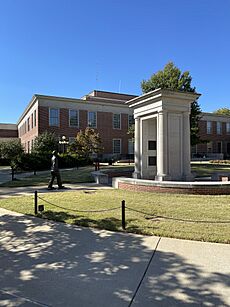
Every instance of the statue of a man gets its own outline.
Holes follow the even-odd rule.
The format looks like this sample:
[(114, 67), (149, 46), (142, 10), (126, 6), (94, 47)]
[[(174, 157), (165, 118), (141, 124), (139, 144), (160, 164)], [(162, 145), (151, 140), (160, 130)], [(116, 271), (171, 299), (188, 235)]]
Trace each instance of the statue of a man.
[(48, 189), (50, 190), (54, 189), (53, 184), (53, 183), (56, 177), (57, 179), (58, 189), (62, 189), (65, 188), (62, 184), (61, 178), (58, 165), (58, 155), (56, 150), (55, 149), (52, 153), (51, 164), (51, 178), (48, 185)]

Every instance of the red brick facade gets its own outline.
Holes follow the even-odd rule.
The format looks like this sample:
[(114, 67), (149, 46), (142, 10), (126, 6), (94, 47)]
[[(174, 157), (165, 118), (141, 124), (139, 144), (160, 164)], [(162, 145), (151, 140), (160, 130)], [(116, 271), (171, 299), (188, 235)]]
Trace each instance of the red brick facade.
[(183, 188), (177, 188), (173, 187), (173, 188), (148, 185), (134, 184), (122, 182), (118, 182), (118, 189), (120, 189), (138, 192), (153, 192), (181, 194), (185, 194), (206, 195), (230, 195), (230, 186), (216, 187), (205, 186), (201, 187)]
[(18, 138), (18, 131), (16, 130), (10, 130), (4, 129), (0, 129), (0, 137), (3, 138)]
[(0, 139), (2, 140), (7, 139), (5, 140), (9, 139), (13, 139), (18, 138), (18, 132), (17, 125), (15, 124), (0, 124)]
[[(128, 141), (131, 137), (127, 134), (128, 126), (128, 114), (121, 114), (121, 129), (113, 129), (113, 113), (109, 112), (97, 112), (97, 126), (94, 130), (100, 133), (99, 134), (102, 140), (102, 145), (104, 149), (105, 154), (113, 154), (113, 146), (112, 139), (121, 139), (121, 155), (126, 155), (128, 152)], [(53, 127), (49, 126), (49, 108), (45, 107), (39, 106), (38, 111), (39, 116), (38, 119), (38, 135), (46, 131), (54, 132), (59, 138), (64, 135), (70, 138), (75, 137), (77, 133), (81, 130), (85, 130), (88, 126), (87, 121), (87, 110), (79, 110), (79, 127), (69, 127), (69, 109), (60, 108), (60, 125), (57, 127)], [(27, 137), (31, 139), (31, 134), (27, 134), (25, 139), (28, 140)], [(25, 138), (25, 137), (22, 137), (22, 142)]]
[(193, 150), (192, 148), (193, 156), (201, 157), (206, 156), (207, 158), (218, 157), (226, 158), (230, 158), (230, 116), (220, 116), (213, 114), (209, 113), (205, 113), (199, 123), (199, 130), (200, 128), (199, 134), (201, 139), (205, 142), (197, 145)]
[[(37, 96), (37, 100), (33, 100), (34, 105), (31, 104), (31, 108), (22, 116), (19, 122), (19, 136), (27, 152), (30, 152), (34, 140), (37, 136), (46, 131), (54, 132), (59, 138), (65, 136), (70, 139), (74, 138), (80, 130), (85, 130), (88, 126), (88, 112), (95, 112), (96, 116), (96, 127), (93, 127), (99, 134), (102, 140), (102, 145), (104, 149), (103, 154), (106, 155), (113, 155), (113, 140), (118, 139), (121, 147), (120, 156), (123, 157), (128, 154), (128, 143), (131, 138), (132, 137), (127, 134), (129, 122), (129, 116), (132, 116), (132, 112), (129, 108), (125, 106), (126, 99), (130, 99), (135, 96), (110, 93), (110, 99), (108, 98), (109, 93), (95, 91), (88, 96), (81, 100), (77, 100), (65, 98), (45, 96)], [(78, 112), (79, 124), (77, 127), (71, 127), (69, 123), (69, 110), (75, 110)], [(56, 126), (50, 126), (50, 109), (58, 109), (59, 119), (59, 124)], [(115, 129), (113, 126), (113, 114), (119, 114), (120, 122), (120, 129)], [(35, 115), (34, 114), (36, 111), (36, 125), (33, 123)], [(92, 95), (97, 95), (96, 98)]]

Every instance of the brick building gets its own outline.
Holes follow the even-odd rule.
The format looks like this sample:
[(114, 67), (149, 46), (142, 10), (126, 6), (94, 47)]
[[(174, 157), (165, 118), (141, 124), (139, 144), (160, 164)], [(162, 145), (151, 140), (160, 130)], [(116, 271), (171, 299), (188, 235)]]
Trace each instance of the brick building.
[[(17, 124), (0, 124), (0, 140), (5, 140), (19, 137), (26, 151), (30, 151), (37, 136), (45, 131), (55, 132), (60, 139), (64, 135), (71, 142), (76, 135), (78, 131), (83, 130), (87, 127), (91, 127), (98, 131), (103, 141), (104, 155), (106, 157), (116, 156), (121, 157), (125, 157), (133, 153), (133, 144), (131, 138), (127, 133), (128, 127), (133, 123), (133, 111), (124, 103), (137, 96), (95, 90), (79, 99), (40, 95), (34, 95), (26, 108), (22, 114)], [(217, 115), (213, 113), (204, 113), (199, 123), (201, 140), (208, 141), (197, 145), (192, 148), (192, 158), (204, 158), (215, 159), (230, 158), (230, 116)]]
[(0, 141), (5, 141), (15, 139), (19, 138), (18, 137), (18, 126), (15, 124), (0, 124)]
[(133, 118), (132, 111), (125, 104), (125, 102), (137, 96), (132, 95), (120, 94), (94, 90), (94, 91), (85, 96), (80, 99), (76, 99), (41, 95), (34, 95), (32, 99), (20, 118), (18, 122), (18, 127), (19, 137), (26, 151), (30, 152), (34, 141), (37, 136), (45, 131), (54, 132), (61, 139), (63, 135), (71, 142), (79, 131), (89, 127), (95, 129), (100, 135), (104, 149), (103, 156), (108, 157), (115, 156), (120, 157), (124, 157), (129, 154), (133, 154), (133, 147), (132, 138), (127, 133), (129, 127), (133, 122)]
[(212, 113), (203, 113), (201, 119), (199, 123), (200, 132), (199, 133), (202, 140), (207, 141), (197, 145), (192, 148), (192, 157), (195, 158), (220, 159), (226, 158), (230, 158), (230, 116), (219, 115)]

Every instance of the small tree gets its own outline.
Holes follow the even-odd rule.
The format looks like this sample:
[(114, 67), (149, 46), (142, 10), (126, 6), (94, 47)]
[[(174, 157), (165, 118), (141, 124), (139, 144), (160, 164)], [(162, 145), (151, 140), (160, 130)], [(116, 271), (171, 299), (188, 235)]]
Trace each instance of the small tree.
[(135, 124), (132, 124), (128, 129), (127, 134), (131, 136), (132, 137), (132, 141), (134, 142), (135, 132)]
[(16, 179), (14, 177), (15, 172), (18, 167), (20, 163), (21, 158), (24, 152), (23, 147), (20, 141), (21, 140), (11, 140), (9, 141), (4, 141), (0, 142), (0, 156), (5, 159), (9, 160), (10, 166), (11, 166), (12, 176), (12, 180)]
[[(183, 72), (175, 66), (173, 62), (169, 62), (169, 63), (165, 65), (164, 69), (157, 72), (151, 76), (149, 80), (143, 80), (141, 84), (142, 90), (144, 94), (150, 91), (154, 90), (158, 88), (176, 90), (186, 92), (195, 92), (195, 87), (191, 86), (192, 78), (188, 71)], [(198, 124), (201, 117), (201, 110), (197, 100), (191, 104), (191, 113), (190, 118), (191, 134), (190, 132), (191, 140), (191, 145), (195, 145), (201, 142), (200, 138), (198, 134), (199, 130)]]
[(56, 136), (55, 133), (54, 133), (46, 131), (45, 132), (41, 134), (35, 138), (34, 145), (32, 151), (32, 153), (40, 155), (47, 155), (51, 154), (53, 150), (57, 150), (58, 148), (58, 141)]
[(103, 149), (101, 145), (102, 142), (99, 133), (95, 132), (95, 130), (91, 128), (86, 128), (85, 131), (80, 130), (77, 135), (74, 142), (68, 146), (68, 152), (69, 152), (78, 156), (79, 158), (88, 159), (93, 155), (91, 154), (96, 154), (101, 153)]

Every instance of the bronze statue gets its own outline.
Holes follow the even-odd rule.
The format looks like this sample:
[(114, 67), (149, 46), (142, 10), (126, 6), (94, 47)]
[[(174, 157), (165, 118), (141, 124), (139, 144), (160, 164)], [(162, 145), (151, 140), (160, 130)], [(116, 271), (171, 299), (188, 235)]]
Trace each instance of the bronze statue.
[(53, 183), (56, 177), (57, 179), (58, 189), (62, 189), (65, 188), (62, 184), (61, 178), (58, 165), (58, 155), (56, 150), (55, 149), (52, 153), (51, 164), (51, 178), (48, 185), (48, 189), (50, 190), (54, 189), (53, 184)]

